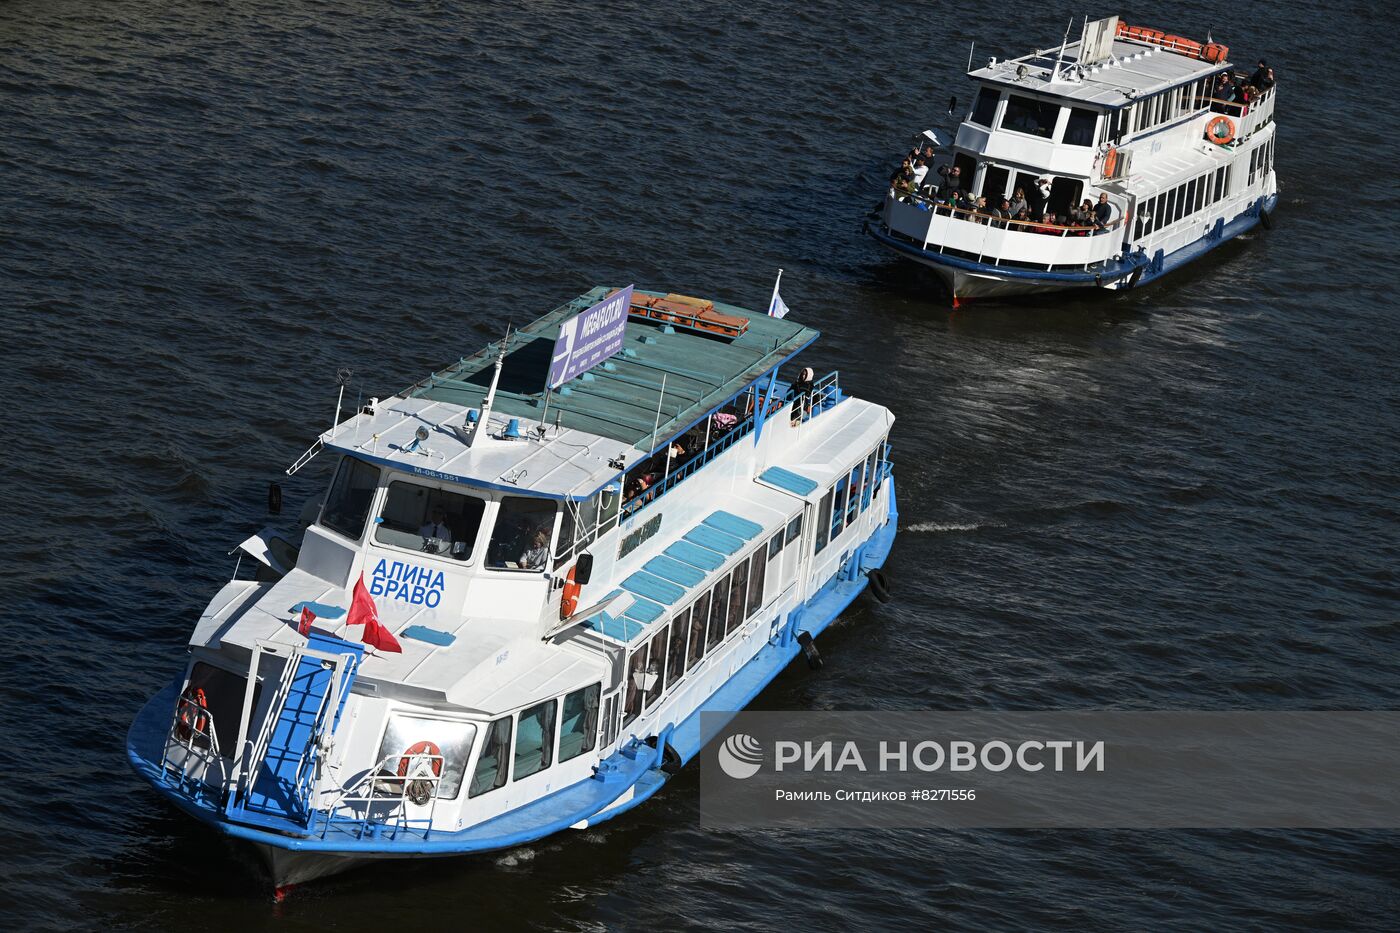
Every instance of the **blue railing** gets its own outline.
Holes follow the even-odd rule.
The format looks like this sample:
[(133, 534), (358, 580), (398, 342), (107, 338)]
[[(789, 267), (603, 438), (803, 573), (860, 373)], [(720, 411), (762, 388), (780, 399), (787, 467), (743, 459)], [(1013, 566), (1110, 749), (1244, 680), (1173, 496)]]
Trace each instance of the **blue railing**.
[(741, 439), (752, 434), (755, 424), (755, 417), (751, 415), (736, 423), (716, 440), (712, 440), (710, 446), (671, 472), (659, 483), (650, 487), (621, 506), (621, 513), (623, 518), (632, 516), (702, 468)]
[[(752, 434), (756, 425), (756, 418), (752, 414), (737, 423), (716, 439), (712, 439), (708, 447), (669, 473), (659, 482), (622, 503), (619, 517), (625, 519), (634, 515), (697, 472), (741, 439)], [(814, 382), (810, 390), (794, 393), (789, 390), (785, 397), (779, 399), (766, 417), (775, 418), (790, 403), (797, 406), (792, 417), (794, 424), (806, 423), (832, 407), (842, 399), (837, 371), (833, 371)], [(757, 395), (762, 398), (761, 389)]]

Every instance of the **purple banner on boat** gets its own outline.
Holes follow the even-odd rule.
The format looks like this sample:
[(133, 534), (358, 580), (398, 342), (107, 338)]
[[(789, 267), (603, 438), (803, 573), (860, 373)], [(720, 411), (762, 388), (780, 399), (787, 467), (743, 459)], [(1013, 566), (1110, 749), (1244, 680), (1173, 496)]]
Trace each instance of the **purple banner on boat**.
[(554, 346), (548, 377), (548, 388), (555, 388), (583, 373), (621, 350), (634, 286), (630, 285), (561, 324), (560, 334)]

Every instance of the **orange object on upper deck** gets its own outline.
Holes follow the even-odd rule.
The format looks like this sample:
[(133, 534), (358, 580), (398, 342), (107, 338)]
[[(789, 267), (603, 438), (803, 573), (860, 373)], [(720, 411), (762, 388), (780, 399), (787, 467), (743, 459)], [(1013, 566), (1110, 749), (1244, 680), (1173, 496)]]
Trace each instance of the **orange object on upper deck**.
[(1203, 44), (1178, 35), (1169, 35), (1162, 31), (1148, 27), (1133, 26), (1120, 22), (1117, 27), (1116, 37), (1146, 42), (1160, 46), (1167, 50), (1212, 63), (1222, 63), (1228, 58), (1229, 47), (1218, 43)]
[(631, 317), (673, 324), (701, 332), (733, 339), (740, 337), (749, 329), (749, 319), (740, 316), (725, 314), (716, 310), (712, 301), (673, 293), (660, 297), (634, 292), (630, 312)]

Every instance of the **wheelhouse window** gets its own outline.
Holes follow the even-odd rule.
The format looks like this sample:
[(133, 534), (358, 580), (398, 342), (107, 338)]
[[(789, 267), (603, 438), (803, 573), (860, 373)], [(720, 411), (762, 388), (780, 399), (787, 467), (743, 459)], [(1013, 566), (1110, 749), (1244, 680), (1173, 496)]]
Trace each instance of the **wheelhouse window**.
[(558, 760), (562, 763), (594, 749), (596, 741), (601, 684), (594, 684), (588, 687), (570, 693), (564, 697), (561, 718)]
[(549, 562), (549, 545), (552, 538), (556, 507), (552, 500), (525, 497), (507, 496), (502, 499), (498, 509), (487, 552), (487, 566), (497, 569), (538, 572), (547, 570)]
[(1066, 127), (1064, 141), (1067, 145), (1082, 146), (1094, 146), (1094, 140), (1097, 117), (1096, 111), (1081, 108), (1071, 108)]
[(993, 126), (997, 105), (1000, 99), (1000, 91), (991, 87), (984, 86), (979, 91), (972, 110), (970, 121), (989, 128)]
[(475, 797), (505, 785), (508, 777), (511, 751), (512, 717), (506, 716), (492, 722), (487, 730), (482, 749), (479, 755), (469, 790), (469, 797)]
[(584, 502), (566, 504), (562, 510), (558, 539), (555, 548), (554, 566), (557, 568), (572, 558), (576, 552), (585, 548), (602, 533), (608, 531), (617, 520), (621, 502), (621, 495), (615, 487), (608, 487)]
[(379, 480), (380, 470), (376, 467), (351, 457), (344, 457), (341, 461), (322, 512), (321, 524), (356, 541), (361, 537)]
[(395, 715), (390, 717), (376, 759), (382, 770), (396, 776), (408, 770), (415, 753), (425, 752), (429, 755), (441, 755), (441, 761), (428, 759), (423, 763), (439, 775), (435, 796), (441, 799), (456, 799), (460, 791), (465, 770), (473, 745), (477, 729), (473, 723)]
[(375, 543), (447, 556), (458, 560), (468, 560), (471, 556), (480, 526), (485, 504), (481, 498), (405, 481), (395, 481), (390, 484), (374, 535)]
[(515, 746), (513, 780), (519, 780), (544, 770), (551, 766), (553, 757), (555, 720), (557, 701), (552, 699), (525, 710), (520, 714)]
[(1042, 138), (1049, 139), (1053, 137), (1056, 123), (1061, 107), (1056, 104), (1010, 94), (1002, 124), (1002, 128), (1024, 133)]

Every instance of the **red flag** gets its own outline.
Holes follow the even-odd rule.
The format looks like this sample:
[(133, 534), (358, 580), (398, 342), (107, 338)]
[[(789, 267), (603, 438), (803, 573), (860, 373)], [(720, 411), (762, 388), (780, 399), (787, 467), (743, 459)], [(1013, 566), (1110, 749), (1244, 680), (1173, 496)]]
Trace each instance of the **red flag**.
[(371, 621), (377, 624), (379, 620), (376, 607), (363, 582), (362, 573), (353, 589), (352, 602), (349, 610), (346, 624), (351, 626), (364, 624)]
[(310, 610), (308, 606), (303, 605), (297, 627), (298, 633), (304, 636), (309, 636), (311, 630), (311, 626), (316, 617), (314, 613)]
[(402, 653), (402, 648), (393, 634), (375, 618), (368, 618), (365, 623), (364, 636), (363, 640), (365, 644), (384, 651)]

